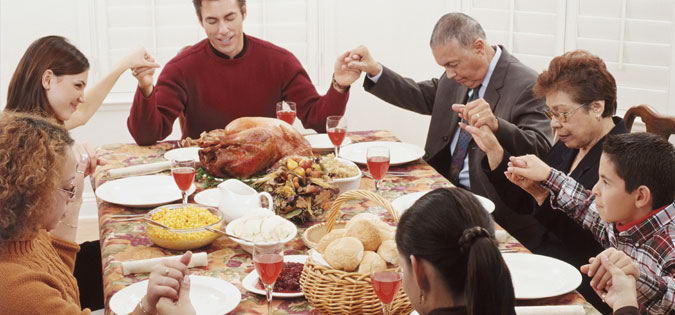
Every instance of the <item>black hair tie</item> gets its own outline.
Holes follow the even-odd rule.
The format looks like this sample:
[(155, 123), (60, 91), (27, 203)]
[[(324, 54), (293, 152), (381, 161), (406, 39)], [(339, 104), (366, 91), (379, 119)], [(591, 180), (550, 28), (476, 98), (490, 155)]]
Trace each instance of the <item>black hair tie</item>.
[(471, 247), (475, 241), (479, 238), (486, 237), (490, 238), (489, 232), (485, 228), (478, 226), (473, 227), (465, 229), (459, 239), (458, 243), (460, 248), (460, 253), (464, 254), (468, 253)]

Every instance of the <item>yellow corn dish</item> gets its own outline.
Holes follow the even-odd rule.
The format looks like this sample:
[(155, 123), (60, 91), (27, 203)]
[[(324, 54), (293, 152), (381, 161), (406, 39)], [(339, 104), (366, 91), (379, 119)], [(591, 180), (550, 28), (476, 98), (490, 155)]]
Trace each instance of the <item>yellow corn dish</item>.
[(220, 235), (203, 229), (206, 225), (218, 230), (222, 224), (222, 215), (218, 209), (210, 209), (189, 204), (186, 208), (181, 205), (161, 206), (150, 213), (150, 218), (155, 221), (177, 230), (182, 231), (172, 231), (151, 225), (146, 225), (147, 234), (152, 241), (157, 245), (169, 249), (182, 250), (198, 248), (209, 244)]

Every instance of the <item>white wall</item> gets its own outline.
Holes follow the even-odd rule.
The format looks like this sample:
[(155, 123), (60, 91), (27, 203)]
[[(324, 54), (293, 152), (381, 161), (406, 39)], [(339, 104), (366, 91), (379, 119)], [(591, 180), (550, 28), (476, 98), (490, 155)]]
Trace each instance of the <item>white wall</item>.
[[(443, 71), (434, 61), (428, 46), (430, 33), (437, 19), (446, 12), (461, 11), (476, 17), (485, 28), (490, 42), (504, 45), (524, 62), (540, 72), (554, 56), (576, 48), (587, 49), (606, 60), (619, 85), (620, 116), (629, 106), (647, 102), (661, 112), (675, 116), (673, 49), (675, 5), (672, 0), (428, 0), (249, 0), (245, 32), (269, 40), (292, 51), (303, 63), (320, 93), (328, 89), (334, 61), (339, 54), (360, 44), (367, 45), (376, 59), (400, 73), (419, 80), (440, 76)], [(19, 59), (32, 41), (44, 35), (57, 34), (67, 37), (88, 56), (91, 66), (89, 85), (95, 82), (123, 54), (139, 44), (147, 47), (160, 64), (165, 64), (182, 47), (204, 38), (189, 0), (50, 0), (20, 1), (0, 0), (0, 109), (4, 107), (8, 83)], [(364, 92), (360, 80), (352, 88), (347, 110), (350, 130), (388, 129), (402, 140), (423, 146), (430, 118), (393, 107)], [(76, 139), (97, 145), (132, 141), (125, 124), (136, 81), (125, 72), (99, 111), (88, 124), (72, 131)], [(94, 202), (90, 188), (85, 201)], [(179, 138), (177, 127), (169, 139)]]

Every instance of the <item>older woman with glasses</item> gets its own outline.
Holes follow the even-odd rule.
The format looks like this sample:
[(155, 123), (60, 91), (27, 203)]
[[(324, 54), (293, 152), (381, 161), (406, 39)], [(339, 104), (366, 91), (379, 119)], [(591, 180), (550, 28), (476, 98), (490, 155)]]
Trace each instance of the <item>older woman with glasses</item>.
[[(602, 59), (583, 50), (575, 50), (554, 58), (550, 63), (549, 68), (539, 75), (533, 90), (536, 97), (545, 98), (548, 107), (544, 112), (551, 120), (551, 125), (558, 140), (544, 159), (547, 164), (568, 174), (584, 186), (590, 188), (597, 182), (599, 163), (603, 141), (608, 134), (627, 133), (627, 129), (622, 119), (614, 115), (616, 111), (616, 83), (614, 78), (608, 71)], [(488, 127), (476, 128), (465, 124), (464, 128), (471, 133), (475, 142), (487, 154), (482, 166), (502, 198), (511, 208), (524, 214), (532, 214), (547, 230), (537, 245), (529, 249), (533, 252), (558, 258), (578, 267), (586, 263), (588, 259), (600, 253), (603, 249), (590, 233), (574, 222), (563, 213), (552, 209), (548, 197), (549, 191), (524, 179), (514, 179), (513, 183), (504, 175), (510, 155), (497, 140)], [(589, 279), (585, 279), (579, 290), (597, 309), (604, 313), (612, 312), (596, 295), (589, 285)]]
[[(64, 128), (40, 117), (24, 114), (2, 113), (0, 120), (0, 314), (90, 314), (90, 309), (82, 309), (79, 299), (80, 289), (73, 274), (76, 253), (80, 250), (75, 240), (77, 218), (70, 217), (66, 209), (80, 191), (83, 183), (83, 174), (76, 171), (85, 169), (87, 165), (76, 160), (73, 148), (73, 140)], [(189, 277), (185, 277), (191, 254), (186, 253), (180, 261), (163, 261), (151, 271), (147, 292), (132, 314), (189, 314), (194, 312), (189, 301)]]

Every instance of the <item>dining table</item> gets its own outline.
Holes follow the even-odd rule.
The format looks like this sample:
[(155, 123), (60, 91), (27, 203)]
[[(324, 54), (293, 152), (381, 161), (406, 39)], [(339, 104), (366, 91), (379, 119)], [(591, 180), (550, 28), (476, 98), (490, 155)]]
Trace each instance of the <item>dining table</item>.
[[(153, 245), (146, 233), (145, 224), (140, 221), (119, 221), (111, 216), (117, 214), (144, 214), (153, 208), (131, 208), (107, 202), (97, 198), (98, 216), (103, 272), (103, 285), (106, 314), (111, 314), (110, 305), (111, 296), (130, 285), (148, 278), (148, 273), (123, 275), (121, 262), (150, 258), (179, 255), (183, 251), (173, 251)], [(228, 314), (267, 314), (266, 296), (249, 292), (242, 286), (242, 281), (254, 268), (251, 255), (226, 236), (221, 236), (212, 243), (192, 252), (207, 252), (208, 266), (191, 268), (190, 274), (219, 278), (234, 285), (241, 293), (241, 302)], [(99, 166), (91, 178), (94, 189), (113, 179), (109, 175), (109, 170), (117, 168), (163, 161), (165, 152), (180, 147), (180, 141), (166, 141), (149, 146), (139, 146), (135, 144), (108, 144), (97, 148), (98, 156), (107, 161), (106, 165)], [(402, 172), (396, 175), (386, 175), (377, 191), (381, 196), (390, 201), (405, 194), (444, 187), (453, 187), (451, 183), (421, 158), (406, 164), (391, 167), (389, 171)], [(586, 314), (599, 314), (576, 290), (559, 296), (536, 299), (516, 300), (517, 306), (558, 305), (583, 305)], [(274, 314), (321, 314), (303, 297), (273, 299)], [(361, 212), (368, 211), (387, 219), (388, 213), (369, 200), (354, 200), (342, 206), (343, 219), (347, 219)], [(399, 141), (391, 132), (384, 130), (350, 131), (347, 136), (354, 143), (374, 141)], [(298, 225), (298, 236), (286, 244), (285, 255), (307, 254), (308, 249), (300, 237), (307, 228), (322, 221), (309, 221)], [(514, 252), (530, 253), (517, 239), (507, 234), (507, 239), (499, 246)], [(359, 188), (373, 191), (375, 188), (373, 179), (363, 175)], [(205, 189), (197, 182), (197, 192)], [(363, 172), (367, 166), (360, 165)], [(170, 174), (170, 169), (163, 173)]]

